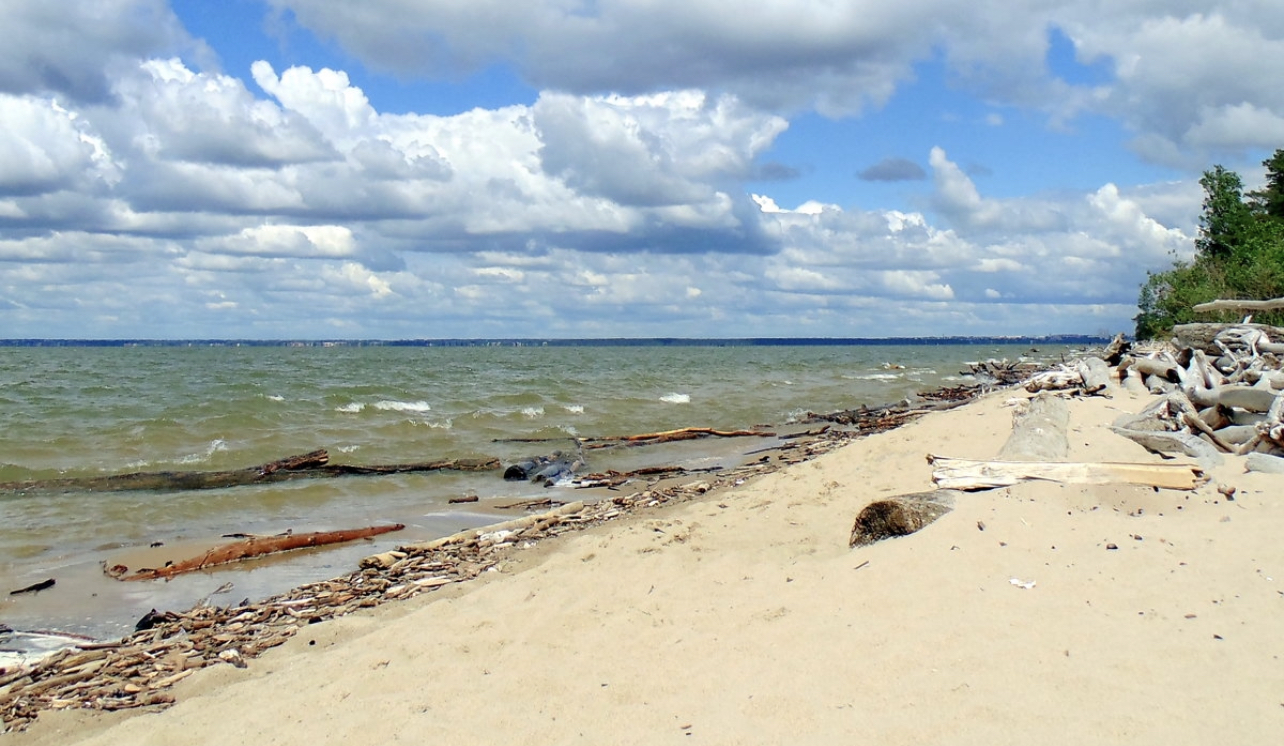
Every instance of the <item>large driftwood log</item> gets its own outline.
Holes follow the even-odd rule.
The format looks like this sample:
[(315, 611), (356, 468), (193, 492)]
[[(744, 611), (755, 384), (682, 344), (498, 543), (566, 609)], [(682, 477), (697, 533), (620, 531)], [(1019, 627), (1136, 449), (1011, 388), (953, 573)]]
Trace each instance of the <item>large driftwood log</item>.
[(118, 565), (107, 569), (107, 574), (119, 580), (132, 581), (165, 578), (266, 555), (298, 549), (346, 542), (375, 536), (404, 529), (403, 523), (335, 531), (248, 538), (240, 541), (215, 547), (199, 556), (178, 562), (169, 563), (159, 568), (144, 568), (129, 574), (128, 569)]
[(884, 539), (908, 535), (918, 531), (952, 510), (958, 493), (951, 490), (940, 489), (932, 491), (901, 495), (873, 502), (866, 506), (857, 516), (849, 540), (849, 547), (866, 546)]
[(1105, 394), (1109, 384), (1109, 368), (1104, 360), (1094, 357), (1089, 357), (1078, 361), (1075, 367), (1083, 382), (1082, 389), (1085, 394)]
[(1174, 326), (1173, 333), (1176, 344), (1179, 348), (1187, 348), (1201, 350), (1209, 354), (1218, 355), (1223, 354), (1215, 341), (1218, 334), (1232, 327), (1242, 327), (1259, 330), (1264, 333), (1272, 340), (1284, 340), (1284, 328), (1259, 324), (1234, 324), (1201, 322)]
[(1242, 385), (1228, 385), (1211, 389), (1193, 388), (1188, 391), (1189, 397), (1193, 404), (1202, 407), (1210, 407), (1217, 406), (1238, 408), (1250, 412), (1264, 413), (1268, 411), (1278, 395), (1270, 388)]
[(329, 464), (328, 452), (322, 449), (306, 454), (289, 457), (258, 466), (234, 470), (214, 471), (185, 471), (139, 472), (99, 477), (62, 478), (0, 483), (0, 492), (108, 492), (131, 491), (181, 491), (214, 489), (272, 483), (296, 479), (389, 474), (445, 470), (482, 471), (498, 469), (501, 462), (492, 458), (470, 459), (454, 459), (410, 464), (364, 465)]
[(973, 490), (1012, 486), (1024, 481), (1041, 480), (1079, 484), (1131, 483), (1170, 489), (1193, 490), (1207, 481), (1199, 467), (1175, 464), (1120, 463), (1112, 462), (1090, 463), (1013, 462), (964, 460), (929, 455), (928, 459), (933, 467), (932, 481), (939, 487), (948, 489)]
[(1029, 399), (1013, 415), (1013, 430), (998, 454), (998, 459), (1006, 461), (1053, 461), (1063, 459), (1067, 456), (1069, 448), (1066, 433), (1069, 417), (1069, 410), (1065, 399), (1045, 393)]
[(1284, 474), (1284, 458), (1278, 456), (1260, 453), (1250, 453), (1246, 456), (1245, 465), (1247, 471), (1254, 472)]
[(1212, 312), (1228, 310), (1253, 311), (1267, 311), (1284, 309), (1284, 297), (1268, 300), (1221, 299), (1195, 305), (1192, 309), (1197, 312)]

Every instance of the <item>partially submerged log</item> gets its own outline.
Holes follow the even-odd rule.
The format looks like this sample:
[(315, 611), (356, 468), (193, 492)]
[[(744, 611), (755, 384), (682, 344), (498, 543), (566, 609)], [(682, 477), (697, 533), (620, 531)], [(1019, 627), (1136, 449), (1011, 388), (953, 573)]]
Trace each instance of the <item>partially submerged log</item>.
[(901, 495), (873, 502), (868, 505), (857, 515), (849, 540), (849, 547), (866, 546), (885, 539), (909, 535), (918, 531), (952, 510), (958, 493), (951, 490), (940, 489), (932, 491)]
[(178, 562), (169, 563), (159, 568), (143, 568), (128, 575), (128, 569), (118, 565), (107, 569), (107, 574), (119, 580), (130, 581), (165, 578), (275, 553), (310, 547), (322, 546), (367, 538), (404, 529), (404, 524), (383, 525), (355, 529), (264, 537), (254, 537), (213, 548), (199, 556)]
[(498, 469), (501, 463), (494, 458), (454, 459), (417, 463), (378, 465), (329, 464), (329, 453), (321, 449), (307, 454), (292, 456), (265, 464), (236, 470), (139, 472), (99, 477), (80, 477), (0, 483), (0, 492), (108, 492), (131, 491), (181, 491), (214, 489), (263, 484), (306, 478), (331, 478), (345, 476), (364, 476), (445, 470), (482, 471)]
[(1208, 480), (1201, 468), (1188, 465), (1103, 462), (1099, 463), (1072, 463), (982, 461), (948, 458), (929, 454), (928, 459), (933, 468), (932, 480), (938, 487), (967, 491), (1012, 486), (1024, 481), (1039, 480), (1078, 484), (1130, 483), (1169, 489), (1193, 490)]
[(709, 437), (775, 437), (777, 433), (760, 430), (743, 430), (725, 431), (707, 427), (688, 427), (668, 431), (622, 436), (583, 438), (578, 441), (588, 448), (603, 448), (621, 444), (628, 445), (645, 445), (679, 441)]

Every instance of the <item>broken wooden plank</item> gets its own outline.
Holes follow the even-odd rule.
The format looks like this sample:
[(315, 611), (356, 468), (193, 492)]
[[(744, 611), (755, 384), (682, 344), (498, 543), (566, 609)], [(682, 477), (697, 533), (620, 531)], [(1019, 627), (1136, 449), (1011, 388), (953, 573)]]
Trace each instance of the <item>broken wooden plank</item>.
[(1078, 484), (1130, 483), (1177, 490), (1193, 490), (1208, 480), (1202, 469), (1194, 465), (1108, 462), (1094, 463), (1070, 462), (1029, 462), (968, 460), (929, 455), (928, 460), (933, 467), (932, 481), (940, 488), (964, 490), (975, 490), (1012, 486), (1024, 481), (1041, 480)]

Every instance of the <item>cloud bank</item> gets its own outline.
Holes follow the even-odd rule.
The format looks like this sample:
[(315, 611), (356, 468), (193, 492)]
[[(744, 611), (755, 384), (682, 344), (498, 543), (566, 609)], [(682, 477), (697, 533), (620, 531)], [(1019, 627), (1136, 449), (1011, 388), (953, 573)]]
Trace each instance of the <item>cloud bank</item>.
[[(270, 0), (272, 12), (372, 66), (406, 76), (441, 76), (508, 64), (540, 91), (534, 102), (441, 115), (380, 111), (344, 70), (256, 62), (245, 79), (219, 71), (206, 44), (190, 35), (163, 1), (78, 2), (47, 11), (45, 2), (14, 0), (0, 14), (13, 40), (0, 57), (0, 337), (132, 337), (837, 336), (1089, 332), (1126, 329), (1144, 273), (1190, 251), (1200, 194), (1194, 179), (1127, 189), (1108, 182), (1086, 192), (990, 197), (941, 146), (924, 153), (873, 153), (857, 179), (911, 184), (921, 192), (917, 211), (812, 202), (783, 206), (746, 185), (771, 174), (798, 175), (773, 159), (773, 148), (799, 112), (873, 117), (927, 58), (942, 58), (959, 89), (1062, 125), (1091, 114), (1122, 123), (1139, 158), (1197, 172), (1219, 154), (1252, 152), (1284, 143), (1284, 90), (1262, 73), (1264, 60), (1284, 61), (1284, 12), (1267, 3), (1226, 3), (1178, 15), (1172, 4), (1025, 4), (762, 2), (729, 14), (724, 3), (548, 0), (530, 3)], [(1108, 69), (1109, 79), (1085, 84), (1057, 76), (1046, 63), (1050, 27), (1072, 41), (1076, 60)]]

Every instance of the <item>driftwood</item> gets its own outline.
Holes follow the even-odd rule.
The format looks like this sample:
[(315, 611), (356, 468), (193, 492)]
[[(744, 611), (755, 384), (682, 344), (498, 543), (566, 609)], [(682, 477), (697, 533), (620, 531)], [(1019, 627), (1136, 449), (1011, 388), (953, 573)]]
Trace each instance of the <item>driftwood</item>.
[(1119, 367), (1126, 372), (1136, 371), (1144, 377), (1147, 388), (1167, 395), (1138, 415), (1115, 422), (1114, 431), (1160, 453), (1181, 453), (1198, 458), (1204, 466), (1221, 461), (1220, 453), (1243, 455), (1254, 452), (1284, 453), (1284, 374), (1280, 361), (1284, 353), (1284, 344), (1271, 339), (1284, 339), (1284, 330), (1253, 324), (1196, 324), (1178, 326), (1173, 344), (1178, 347), (1148, 357), (1124, 361)]
[(998, 459), (1006, 461), (1050, 461), (1066, 458), (1069, 448), (1066, 433), (1069, 416), (1068, 406), (1065, 400), (1045, 393), (1029, 399), (1013, 414), (1013, 431), (999, 452)]
[(1192, 309), (1197, 312), (1210, 312), (1230, 310), (1249, 311), (1267, 311), (1284, 309), (1284, 297), (1268, 300), (1255, 300), (1221, 299), (1195, 305)]
[(659, 432), (622, 436), (611, 436), (578, 439), (587, 448), (603, 448), (621, 444), (632, 446), (639, 445), (646, 445), (710, 437), (776, 437), (774, 432), (755, 430), (743, 430), (725, 431), (707, 427), (689, 427), (679, 429)]
[(1112, 367), (1119, 365), (1123, 358), (1130, 352), (1132, 345), (1122, 332), (1114, 337), (1111, 342), (1105, 349), (1102, 354), (1102, 358), (1107, 365)]
[(1063, 364), (1057, 368), (1051, 369), (1034, 374), (1027, 379), (1024, 388), (1031, 393), (1043, 391), (1053, 391), (1077, 388), (1080, 393), (1087, 395), (1098, 394), (1107, 395), (1110, 373), (1110, 367), (1098, 357), (1087, 357), (1070, 364)]
[(1276, 456), (1260, 453), (1249, 453), (1245, 460), (1246, 471), (1279, 474), (1284, 474), (1284, 458)]
[(251, 538), (213, 548), (199, 556), (178, 562), (167, 563), (163, 567), (140, 569), (128, 575), (128, 568), (119, 565), (105, 569), (108, 575), (119, 580), (130, 581), (165, 578), (275, 553), (345, 542), (367, 538), (403, 529), (402, 524), (333, 531)]
[(1178, 348), (1202, 350), (1210, 354), (1221, 354), (1220, 348), (1214, 343), (1218, 334), (1231, 327), (1245, 328), (1262, 332), (1273, 340), (1284, 340), (1284, 328), (1259, 324), (1232, 324), (1200, 322), (1174, 326), (1173, 332), (1175, 344)]
[(967, 491), (1012, 486), (1024, 481), (1039, 480), (1079, 484), (1129, 483), (1170, 489), (1193, 490), (1207, 481), (1202, 469), (1192, 466), (1172, 464), (1118, 463), (1113, 462), (1093, 463), (1016, 462), (963, 460), (930, 455), (928, 459), (933, 467), (932, 481), (939, 487)]
[(11, 591), (8, 595), (17, 595), (29, 593), (35, 593), (52, 587), (57, 583), (53, 577), (49, 579), (35, 583), (26, 587)]
[(869, 503), (857, 516), (849, 539), (849, 547), (866, 546), (885, 539), (909, 535), (918, 531), (952, 510), (958, 493), (951, 490), (936, 490), (897, 496)]
[(297, 479), (391, 474), (443, 470), (482, 471), (498, 469), (501, 463), (494, 458), (456, 459), (419, 463), (380, 465), (358, 465), (328, 464), (329, 453), (323, 449), (290, 457), (258, 466), (226, 471), (186, 471), (140, 472), (98, 477), (63, 478), (0, 483), (0, 492), (90, 492), (203, 490), (272, 483)]

